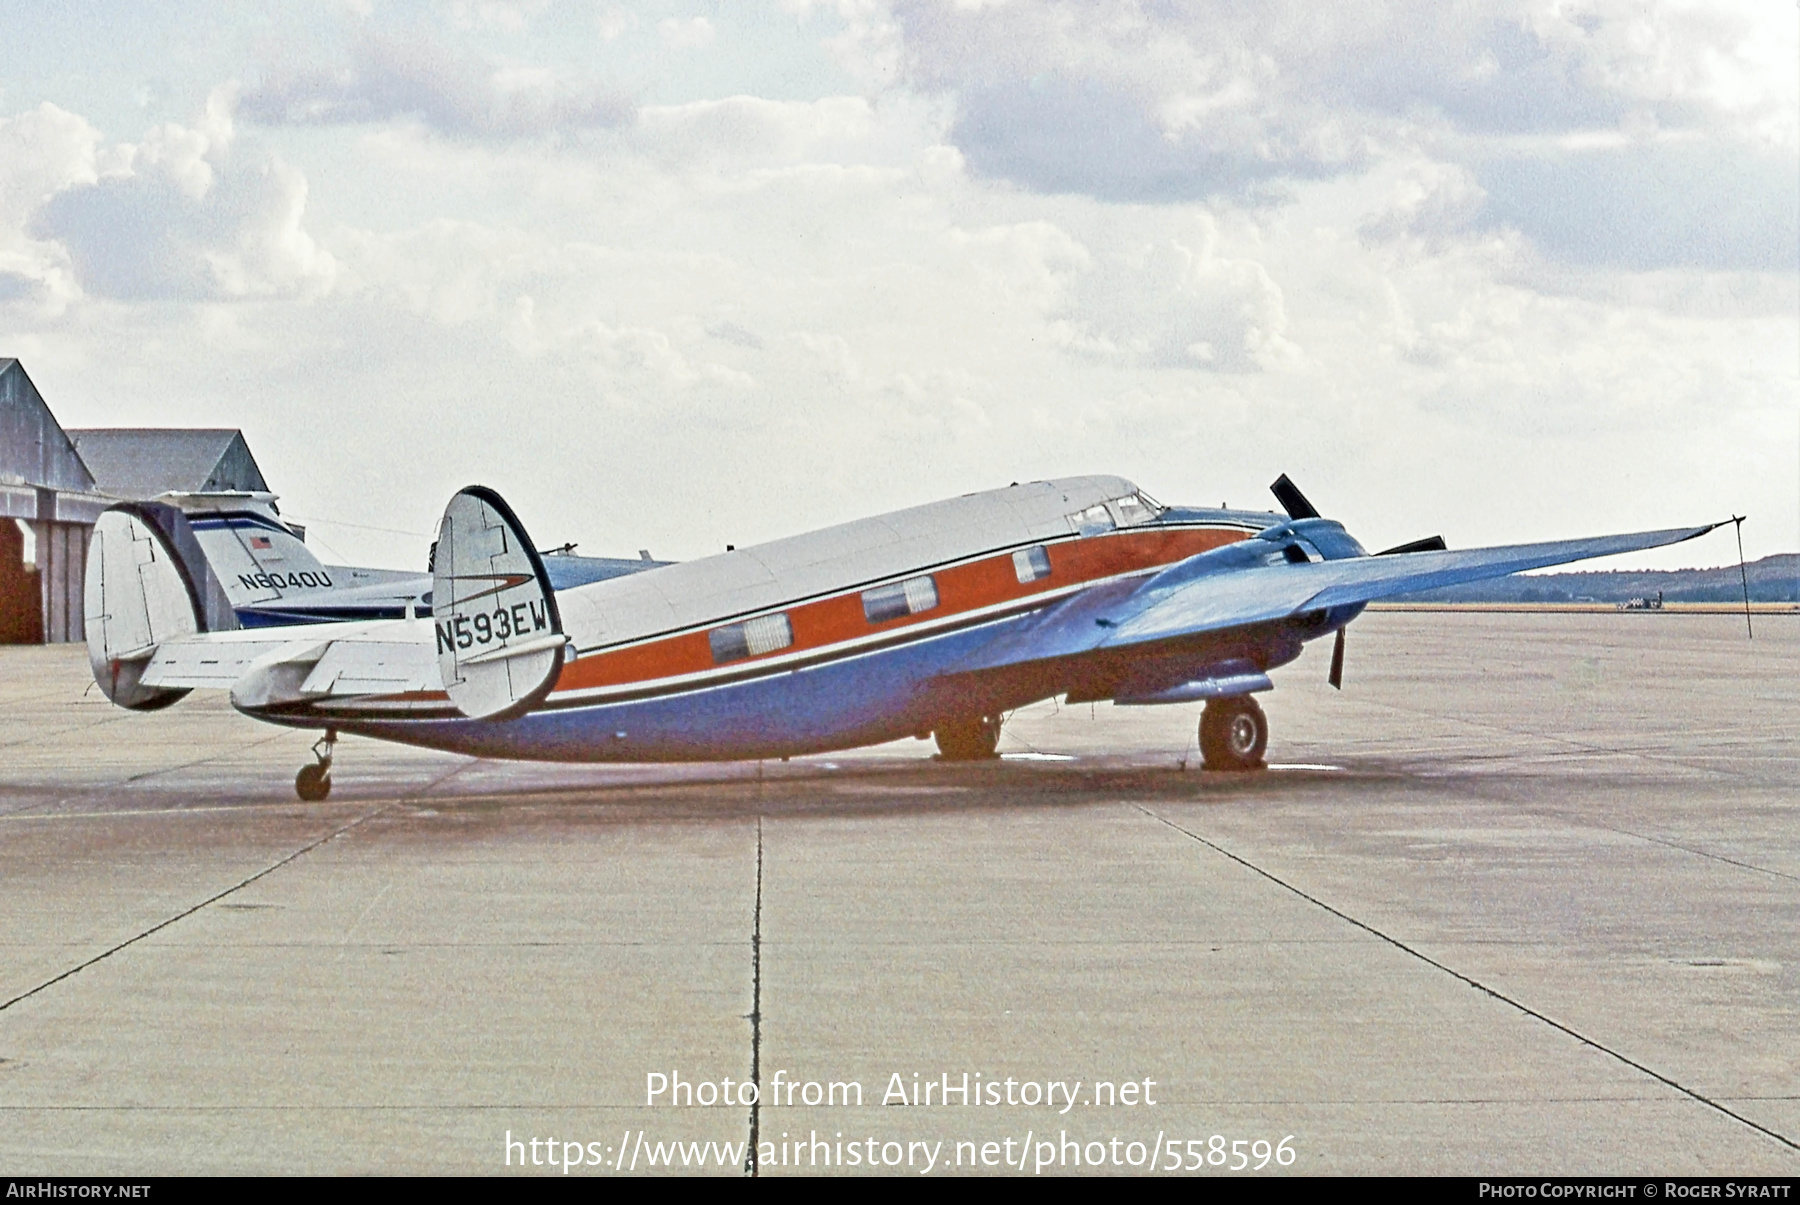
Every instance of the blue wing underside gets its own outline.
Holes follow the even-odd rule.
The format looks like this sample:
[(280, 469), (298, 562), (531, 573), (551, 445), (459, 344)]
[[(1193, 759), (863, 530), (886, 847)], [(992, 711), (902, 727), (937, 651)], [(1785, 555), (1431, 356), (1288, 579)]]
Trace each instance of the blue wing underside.
[[(951, 672), (947, 686), (977, 696), (984, 705), (1017, 705), (1011, 701), (1067, 693), (1074, 700), (1145, 694), (1218, 671), (1265, 670), (1296, 658), (1304, 641), (1341, 629), (1371, 600), (1593, 558), (1664, 546), (1701, 536), (1719, 524), (1705, 526), (1470, 550), (1424, 551), (1388, 556), (1358, 555), (1296, 563), (1278, 555), (1289, 526), (1183, 561), (1152, 576), (1106, 583), (1064, 599), (977, 649)], [(1257, 541), (1268, 541), (1270, 556), (1258, 555)]]

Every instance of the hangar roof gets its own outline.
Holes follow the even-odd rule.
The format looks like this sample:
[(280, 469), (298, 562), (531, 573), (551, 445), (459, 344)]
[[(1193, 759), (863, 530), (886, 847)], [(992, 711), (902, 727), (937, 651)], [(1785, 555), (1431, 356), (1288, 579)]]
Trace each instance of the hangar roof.
[(95, 489), (94, 477), (17, 359), (0, 357), (0, 482), (81, 493)]
[(79, 429), (68, 432), (80, 457), (91, 471), (100, 490), (118, 497), (146, 500), (171, 491), (199, 492), (236, 490), (265, 491), (269, 489), (240, 431), (232, 429), (186, 429), (130, 428), (122, 429)]

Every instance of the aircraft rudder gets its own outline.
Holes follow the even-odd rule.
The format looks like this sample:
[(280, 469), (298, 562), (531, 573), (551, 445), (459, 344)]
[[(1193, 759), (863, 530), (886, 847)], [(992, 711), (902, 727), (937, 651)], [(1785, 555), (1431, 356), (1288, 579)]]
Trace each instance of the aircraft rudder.
[(159, 648), (169, 640), (206, 630), (201, 596), (168, 534), (152, 519), (151, 504), (121, 504), (102, 513), (96, 523), (88, 550), (83, 601), (90, 666), (96, 683), (113, 703), (132, 710), (153, 710), (170, 705), (187, 694), (188, 690), (142, 686), (141, 678)]
[(504, 719), (524, 713), (549, 693), (564, 663), (567, 643), (549, 576), (530, 538), (508, 504), (495, 491), (475, 484), (453, 495), (441, 521), (433, 562), (432, 623), (441, 676), (452, 702), (470, 718)]
[(242, 501), (233, 495), (225, 500), (237, 504), (229, 508), (216, 505), (201, 506), (199, 502), (214, 502), (211, 498), (191, 499), (181, 510), (223, 593), (233, 608), (276, 603), (337, 585), (331, 573), (304, 542), (268, 505)]

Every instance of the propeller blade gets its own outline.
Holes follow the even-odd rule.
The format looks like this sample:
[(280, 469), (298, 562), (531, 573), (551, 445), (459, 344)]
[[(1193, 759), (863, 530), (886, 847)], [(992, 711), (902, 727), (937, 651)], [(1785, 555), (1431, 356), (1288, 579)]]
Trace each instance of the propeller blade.
[(1291, 518), (1295, 520), (1317, 518), (1321, 515), (1284, 472), (1270, 487), (1272, 492)]
[(1404, 554), (1428, 551), (1447, 551), (1447, 545), (1441, 535), (1435, 535), (1383, 550), (1375, 554), (1379, 556)]
[(1336, 634), (1328, 678), (1328, 682), (1333, 688), (1342, 691), (1342, 676), (1345, 646), (1345, 629), (1339, 628)]

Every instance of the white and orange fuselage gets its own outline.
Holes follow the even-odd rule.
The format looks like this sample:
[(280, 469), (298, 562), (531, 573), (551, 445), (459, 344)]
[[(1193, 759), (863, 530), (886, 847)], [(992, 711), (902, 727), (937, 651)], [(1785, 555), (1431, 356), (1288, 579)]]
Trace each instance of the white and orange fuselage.
[[(441, 691), (320, 701), (259, 713), (267, 718), (494, 756), (613, 761), (786, 756), (927, 734), (945, 718), (992, 712), (1082, 688), (1084, 677), (1108, 678), (1105, 664), (1031, 663), (964, 671), (972, 655), (1055, 602), (1111, 582), (1134, 581), (1202, 552), (1248, 537), (1280, 517), (1262, 512), (1160, 508), (1120, 477), (1082, 477), (977, 493), (555, 594), (570, 651), (549, 693), (526, 714), (502, 721), (465, 719)], [(440, 618), (433, 625), (439, 646), (458, 637)], [(1289, 639), (1270, 646), (1291, 657), (1300, 645)], [(1093, 697), (1108, 697), (1108, 681), (1095, 681)]]

